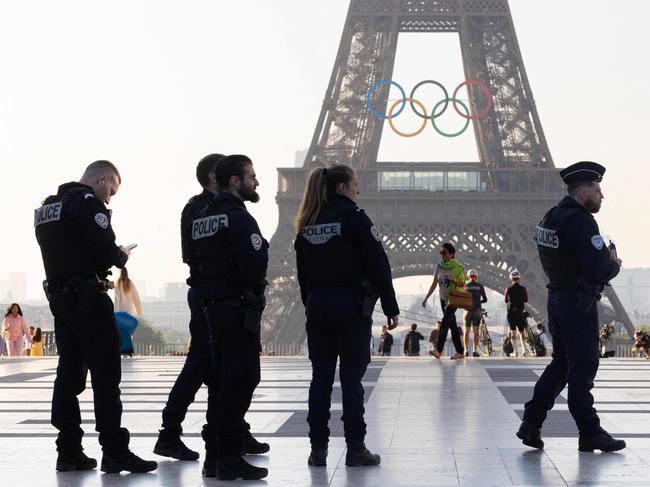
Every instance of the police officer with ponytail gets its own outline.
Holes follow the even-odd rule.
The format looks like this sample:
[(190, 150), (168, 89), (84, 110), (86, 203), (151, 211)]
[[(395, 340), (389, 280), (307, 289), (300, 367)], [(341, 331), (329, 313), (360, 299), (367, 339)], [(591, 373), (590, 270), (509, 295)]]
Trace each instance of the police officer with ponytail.
[(191, 224), (191, 246), (195, 256), (200, 277), (193, 287), (204, 302), (209, 331), (212, 363), (208, 377), (210, 382), (208, 400), (207, 424), (203, 431), (206, 448), (203, 475), (207, 477), (217, 477), (221, 480), (247, 480), (262, 479), (268, 475), (268, 469), (255, 467), (244, 460), (246, 424), (244, 418), (252, 399), (254, 391), (260, 380), (260, 323), (262, 311), (265, 305), (264, 294), (268, 261), (268, 243), (262, 236), (256, 221), (246, 209), (245, 201), (258, 202), (260, 197), (255, 190), (259, 184), (250, 158), (244, 155), (231, 155), (218, 160), (214, 171), (219, 191), (217, 196), (210, 200), (207, 207), (196, 215)]
[(328, 450), (331, 395), (338, 358), (340, 363), (340, 378), (343, 400), (343, 421), (347, 447), (346, 466), (379, 465), (380, 456), (372, 453), (365, 446), (366, 425), (364, 419), (364, 392), (361, 382), (370, 359), (371, 318), (375, 303), (379, 297), (389, 330), (397, 327), (399, 310), (393, 287), (390, 266), (377, 229), (365, 213), (357, 207), (358, 179), (353, 169), (346, 165), (337, 164), (327, 168), (317, 168), (310, 172), (295, 223), (297, 234), (295, 244), (298, 278), (303, 303), (306, 308), (307, 321), (306, 325), (309, 355), (312, 365), (312, 380), (310, 385), (308, 422), (311, 447), (308, 465), (325, 466)]
[(599, 324), (597, 302), (605, 285), (620, 272), (621, 261), (611, 247), (606, 246), (593, 215), (600, 210), (603, 198), (600, 185), (606, 168), (591, 161), (581, 161), (562, 170), (560, 174), (567, 186), (568, 195), (547, 213), (536, 228), (535, 237), (543, 269), (548, 279), (548, 326), (553, 339), (553, 359), (538, 380), (531, 400), (526, 403), (522, 423), (517, 435), (526, 445), (540, 449), (545, 446), (541, 436), (542, 425), (557, 396), (568, 386), (568, 407), (577, 425), (579, 433), (578, 450), (583, 451), (617, 451), (626, 447), (625, 440), (615, 439), (601, 427), (591, 391), (599, 364)]

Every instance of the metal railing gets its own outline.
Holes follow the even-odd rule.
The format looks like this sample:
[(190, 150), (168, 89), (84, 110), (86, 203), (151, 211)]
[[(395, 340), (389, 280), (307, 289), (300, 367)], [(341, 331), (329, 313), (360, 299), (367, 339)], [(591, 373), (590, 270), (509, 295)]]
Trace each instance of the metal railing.
[[(149, 356), (157, 357), (164, 356), (182, 356), (186, 355), (188, 350), (187, 343), (161, 344), (151, 345), (138, 343), (134, 345), (134, 351), (133, 355), (142, 357)], [(264, 344), (262, 347), (262, 356), (273, 357), (271, 356), (294, 357), (307, 357), (307, 352), (306, 345), (286, 345)], [(632, 344), (619, 344), (615, 346), (615, 354), (614, 358), (644, 358), (632, 353), (631, 348)], [(56, 344), (52, 342), (44, 345), (44, 356), (57, 356)], [(421, 357), (429, 357), (428, 351), (432, 348), (430, 343), (424, 342), (421, 346)], [(443, 356), (449, 356), (455, 352), (450, 339), (445, 345)], [(495, 345), (492, 357), (503, 357), (502, 344)], [(401, 346), (393, 347), (393, 352), (392, 356), (403, 356), (403, 351)], [(371, 350), (372, 355), (377, 355), (377, 350)]]

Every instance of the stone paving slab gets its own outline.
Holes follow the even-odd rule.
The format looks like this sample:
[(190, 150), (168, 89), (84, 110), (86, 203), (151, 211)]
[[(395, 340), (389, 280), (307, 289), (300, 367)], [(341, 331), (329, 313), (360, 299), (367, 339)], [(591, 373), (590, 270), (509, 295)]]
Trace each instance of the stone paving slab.
[[(628, 449), (612, 454), (577, 453), (577, 431), (566, 405), (566, 390), (561, 394), (542, 431), (546, 441), (545, 451), (528, 450), (514, 435), (526, 401), (531, 397), (534, 383), (548, 361), (544, 359), (471, 359), (460, 361), (393, 357), (372, 362), (364, 379), (368, 446), (383, 456), (380, 468), (345, 468), (340, 384), (335, 384), (330, 425), (332, 432), (327, 468), (309, 468), (305, 462), (309, 452), (306, 421), (308, 389), (311, 373), (308, 359), (263, 358), (262, 379), (247, 418), (256, 437), (271, 444), (271, 454), (251, 458), (252, 463), (271, 469), (266, 485), (291, 486), (477, 486), (650, 486), (650, 362), (630, 359), (608, 360), (602, 363), (594, 391), (603, 426), (628, 441)], [(168, 393), (183, 362), (183, 357), (123, 359), (123, 423), (131, 432), (133, 450), (140, 455), (160, 460), (158, 471), (145, 475), (106, 475), (95, 471), (79, 473), (55, 473), (55, 430), (49, 425), (50, 401), (56, 365), (55, 358), (0, 359), (0, 485), (57, 486), (194, 486), (218, 484), (215, 479), (201, 479), (200, 462), (175, 462), (151, 454), (160, 423), (160, 415)], [(201, 428), (206, 411), (206, 389), (201, 389), (186, 418), (184, 438), (188, 446), (202, 452)], [(91, 384), (80, 397), (85, 433), (84, 444), (87, 454), (102, 458), (94, 428)], [(260, 484), (240, 481), (237, 485)]]

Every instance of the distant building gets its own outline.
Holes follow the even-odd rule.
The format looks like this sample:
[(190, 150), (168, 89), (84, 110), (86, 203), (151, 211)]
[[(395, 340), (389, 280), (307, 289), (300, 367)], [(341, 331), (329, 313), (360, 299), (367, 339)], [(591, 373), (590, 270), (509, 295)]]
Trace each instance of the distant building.
[(186, 329), (189, 323), (190, 313), (186, 300), (181, 301), (169, 301), (147, 302), (142, 302), (143, 310), (143, 318), (152, 323), (155, 328), (163, 328)]
[(302, 167), (306, 158), (308, 151), (308, 149), (302, 149), (304, 150), (299, 150), (295, 151), (294, 160), (294, 167)]
[(12, 294), (12, 300), (18, 302), (25, 301), (26, 298), (27, 280), (26, 274), (23, 272), (13, 272), (9, 274), (8, 282), (9, 288)]
[(185, 282), (177, 282), (173, 283), (166, 283), (164, 289), (163, 293), (163, 297), (164, 301), (171, 302), (181, 302), (186, 303), (187, 297), (188, 287)]
[(633, 317), (650, 313), (650, 268), (623, 268), (615, 279), (611, 283), (615, 290), (625, 309), (634, 321)]

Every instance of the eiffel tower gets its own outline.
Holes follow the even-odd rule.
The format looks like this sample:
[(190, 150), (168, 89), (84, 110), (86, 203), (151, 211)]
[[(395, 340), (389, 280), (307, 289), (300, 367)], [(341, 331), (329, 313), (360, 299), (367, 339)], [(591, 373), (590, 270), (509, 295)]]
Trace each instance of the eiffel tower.
[[(391, 264), (394, 278), (432, 274), (441, 243), (453, 242), (466, 269), (476, 268), (484, 285), (500, 292), (509, 282), (509, 271), (517, 269), (529, 290), (531, 314), (537, 319), (545, 319), (546, 281), (532, 237), (535, 226), (545, 212), (564, 196), (563, 185), (549, 151), (526, 74), (507, 0), (351, 0), (336, 59), (317, 124), (303, 167), (278, 169), (279, 224), (271, 241), (270, 282), (267, 310), (264, 317), (263, 338), (268, 344), (301, 346), (305, 339), (305, 317), (296, 279), (293, 222), (309, 171), (321, 165), (344, 163), (356, 169), (360, 182), (360, 203), (380, 230)], [(480, 161), (466, 163), (432, 162), (376, 162), (385, 121), (371, 114), (365, 101), (370, 87), (379, 80), (391, 80), (399, 33), (459, 33), (465, 80), (482, 80), (489, 88), (493, 99), (477, 84), (467, 84), (470, 113)], [(634, 327), (613, 290), (608, 286), (600, 303), (601, 322), (613, 322), (633, 335)], [(378, 113), (387, 114), (389, 85), (383, 84), (374, 92), (372, 104)]]

